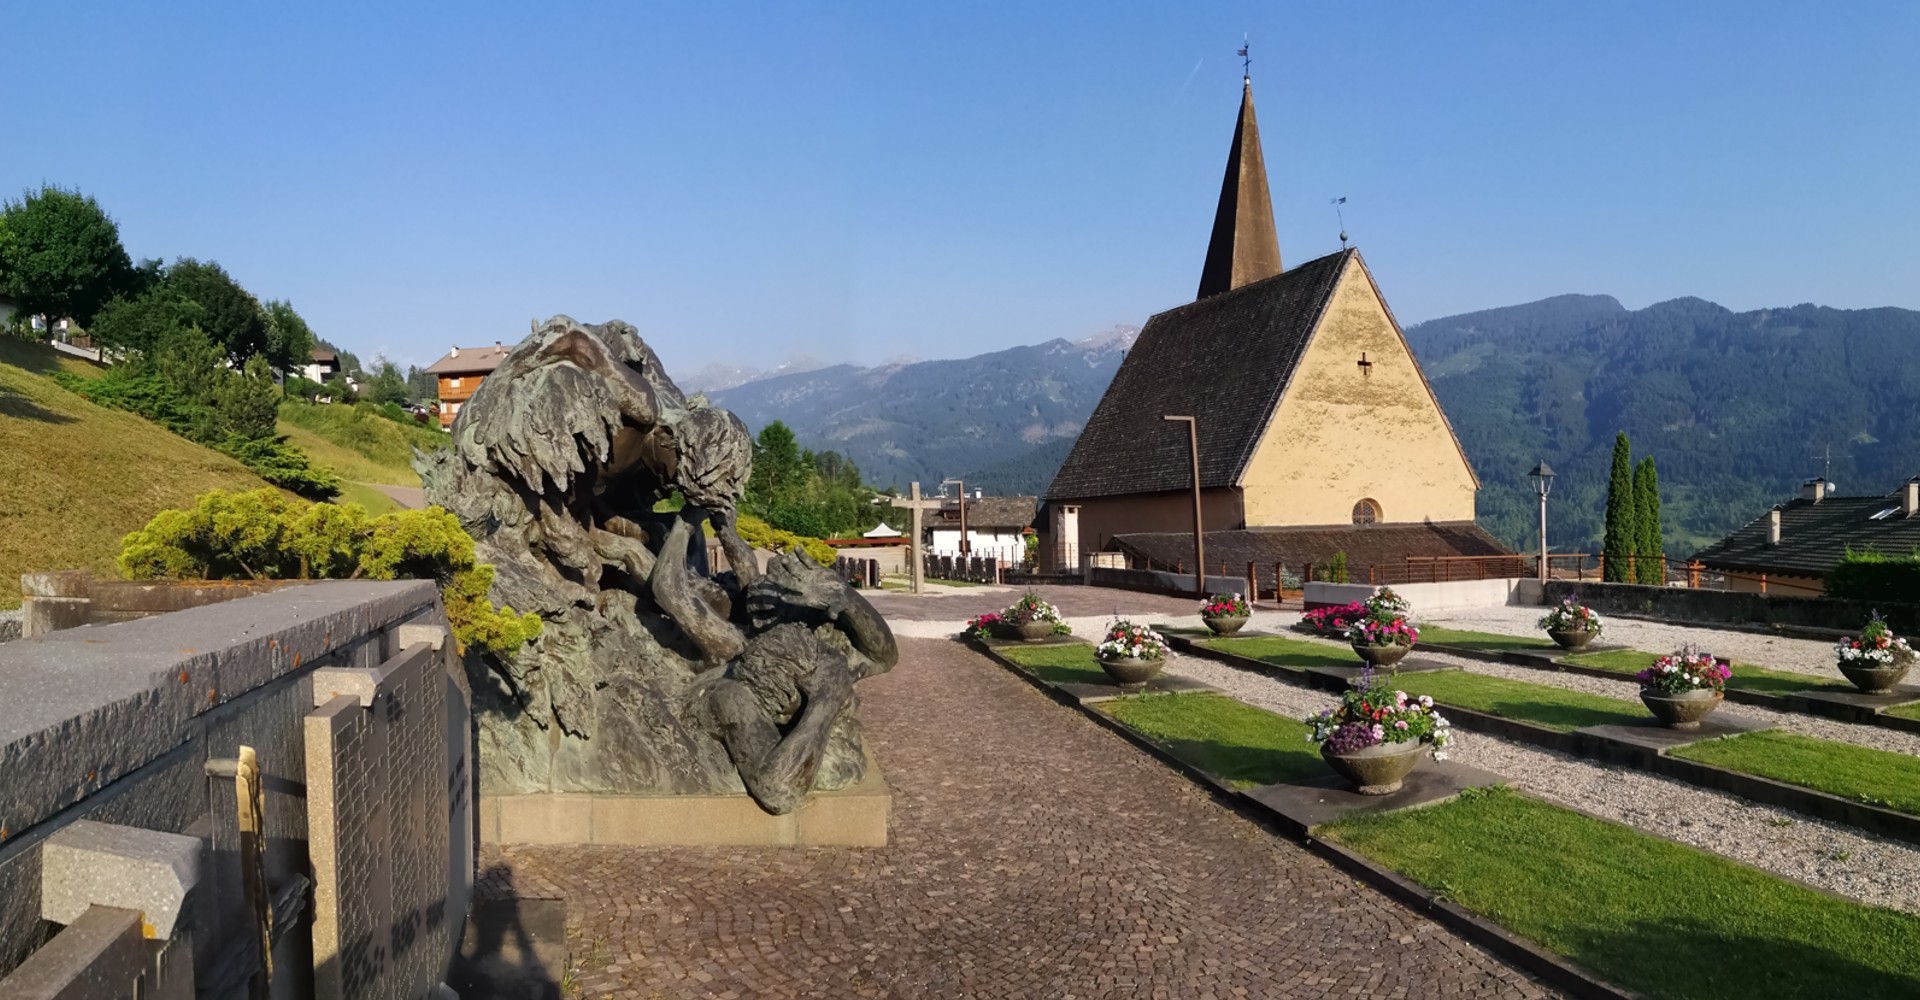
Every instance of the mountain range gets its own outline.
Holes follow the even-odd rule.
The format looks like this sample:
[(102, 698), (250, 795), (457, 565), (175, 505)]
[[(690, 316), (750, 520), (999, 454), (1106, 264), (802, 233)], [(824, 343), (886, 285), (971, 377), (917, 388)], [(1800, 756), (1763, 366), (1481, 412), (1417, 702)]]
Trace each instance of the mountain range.
[[(1810, 305), (1736, 313), (1700, 298), (1682, 298), (1631, 311), (1607, 295), (1564, 295), (1535, 302), (1432, 320), (1405, 331), (1482, 483), (1477, 518), (1495, 536), (1520, 549), (1537, 546), (1537, 497), (1527, 472), (1544, 459), (1559, 473), (1550, 498), (1550, 531), (1555, 551), (1598, 551), (1613, 438), (1624, 429), (1638, 457), (1652, 454), (1660, 472), (1667, 551), (1685, 556), (1789, 496), (1804, 478), (1825, 474), (1843, 495), (1882, 494), (1920, 471), (1920, 342), (1920, 312), (1894, 308), (1842, 310)], [(759, 378), (709, 392), (756, 430), (775, 419), (788, 423), (803, 446), (845, 454), (876, 485), (934, 484), (955, 476), (992, 494), (1042, 493), (1138, 332), (1125, 327), (1079, 342), (1059, 340), (967, 358), (865, 368), (842, 365)]]

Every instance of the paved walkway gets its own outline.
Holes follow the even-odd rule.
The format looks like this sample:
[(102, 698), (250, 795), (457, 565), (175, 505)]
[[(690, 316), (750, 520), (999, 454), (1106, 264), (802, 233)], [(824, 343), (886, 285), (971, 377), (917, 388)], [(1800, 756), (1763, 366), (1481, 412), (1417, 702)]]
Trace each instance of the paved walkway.
[(521, 894), (567, 896), (578, 925), (574, 954), (586, 961), (573, 995), (582, 997), (1229, 998), (1544, 997), (1548, 992), (1460, 939), (1234, 814), (1153, 760), (962, 646), (945, 640), (905, 640), (903, 662), (893, 673), (862, 683), (863, 718), (895, 797), (891, 844), (883, 849), (671, 849), (532, 847), (488, 850), (482, 866), (507, 865)]

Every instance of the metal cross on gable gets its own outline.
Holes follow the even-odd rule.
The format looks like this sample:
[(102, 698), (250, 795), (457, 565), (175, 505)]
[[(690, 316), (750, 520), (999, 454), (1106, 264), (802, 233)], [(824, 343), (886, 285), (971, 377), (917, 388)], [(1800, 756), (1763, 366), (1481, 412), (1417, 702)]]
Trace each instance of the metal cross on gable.
[(890, 501), (893, 507), (911, 509), (911, 528), (909, 557), (911, 564), (911, 577), (912, 593), (918, 595), (923, 592), (924, 563), (923, 536), (923, 511), (941, 509), (946, 501), (939, 498), (923, 499), (920, 483), (916, 481), (911, 483), (908, 498), (892, 497)]

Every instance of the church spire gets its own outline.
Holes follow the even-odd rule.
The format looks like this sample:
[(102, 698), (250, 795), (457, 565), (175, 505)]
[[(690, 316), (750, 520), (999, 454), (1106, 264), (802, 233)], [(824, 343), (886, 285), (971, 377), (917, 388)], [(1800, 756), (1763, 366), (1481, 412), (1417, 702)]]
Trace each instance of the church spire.
[(1265, 167), (1260, 145), (1249, 77), (1243, 78), (1243, 97), (1225, 173), (1210, 242), (1196, 298), (1203, 298), (1281, 273), (1282, 267)]

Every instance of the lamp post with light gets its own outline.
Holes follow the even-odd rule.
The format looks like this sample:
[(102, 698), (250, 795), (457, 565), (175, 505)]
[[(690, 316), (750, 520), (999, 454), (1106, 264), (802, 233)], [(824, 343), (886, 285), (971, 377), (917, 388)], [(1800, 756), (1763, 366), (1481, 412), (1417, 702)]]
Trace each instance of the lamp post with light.
[(949, 478), (942, 481), (942, 485), (957, 485), (959, 494), (959, 551), (962, 556), (969, 556), (971, 548), (967, 531), (966, 516), (966, 493), (963, 479)]
[(1195, 583), (1197, 596), (1204, 599), (1207, 594), (1205, 583), (1204, 535), (1203, 531), (1201, 497), (1197, 439), (1197, 419), (1190, 415), (1163, 415), (1163, 420), (1170, 422), (1183, 422), (1188, 425), (1192, 469), (1194, 537), (1196, 565)]
[(1540, 583), (1544, 586), (1548, 578), (1547, 519), (1547, 500), (1555, 475), (1552, 469), (1542, 460), (1528, 475), (1534, 479), (1540, 505), (1540, 554), (1538, 575)]

